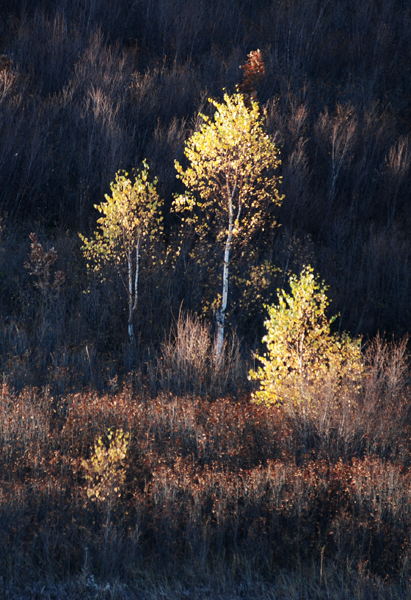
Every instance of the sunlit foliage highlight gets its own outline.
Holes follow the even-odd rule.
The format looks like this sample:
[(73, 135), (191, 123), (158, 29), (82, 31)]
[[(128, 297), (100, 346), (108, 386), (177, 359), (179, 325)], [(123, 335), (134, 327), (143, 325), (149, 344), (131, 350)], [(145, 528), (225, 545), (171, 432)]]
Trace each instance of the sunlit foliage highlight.
[(270, 405), (287, 404), (295, 408), (304, 407), (314, 402), (320, 390), (329, 387), (336, 401), (344, 392), (348, 384), (359, 385), (363, 370), (360, 347), (361, 339), (351, 340), (347, 334), (331, 333), (331, 325), (337, 317), (327, 318), (326, 311), (329, 303), (326, 293), (327, 287), (316, 279), (313, 269), (309, 265), (303, 269), (299, 278), (293, 274), (289, 280), (291, 294), (279, 290), (279, 304), (267, 307), (269, 316), (265, 324), (267, 333), (263, 340), (267, 347), (267, 353), (262, 356), (256, 356), (263, 366), (250, 373), (250, 378), (260, 382), (260, 388), (253, 396), (255, 402)]

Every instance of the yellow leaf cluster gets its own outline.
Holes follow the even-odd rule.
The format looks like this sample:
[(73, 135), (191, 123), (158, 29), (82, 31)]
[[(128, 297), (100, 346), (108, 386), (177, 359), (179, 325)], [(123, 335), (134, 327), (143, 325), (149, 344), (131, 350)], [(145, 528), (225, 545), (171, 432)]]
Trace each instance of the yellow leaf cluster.
[(201, 114), (203, 124), (200, 130), (192, 135), (185, 145), (185, 153), (190, 165), (186, 170), (176, 161), (175, 165), (178, 175), (188, 191), (174, 199), (173, 207), (176, 212), (189, 211), (186, 221), (194, 223), (197, 233), (204, 234), (210, 227), (211, 222), (218, 227), (217, 239), (223, 240), (227, 233), (227, 224), (230, 211), (240, 215), (232, 232), (234, 236), (247, 238), (257, 231), (265, 221), (272, 206), (281, 204), (283, 198), (277, 190), (280, 177), (273, 175), (280, 163), (276, 146), (263, 129), (263, 121), (258, 103), (252, 100), (250, 108), (245, 105), (243, 95), (239, 94), (230, 95), (225, 94), (223, 104), (209, 98), (216, 110), (213, 118)]
[(136, 247), (142, 245), (144, 241), (151, 240), (163, 231), (163, 219), (161, 212), (163, 202), (156, 191), (157, 179), (152, 182), (148, 180), (149, 168), (147, 163), (143, 160), (143, 169), (137, 173), (133, 183), (126, 172), (117, 172), (115, 181), (111, 183), (111, 195), (105, 195), (106, 201), (94, 206), (103, 216), (97, 220), (98, 229), (91, 240), (79, 234), (83, 244), (83, 255), (89, 260), (88, 267), (98, 272), (102, 271), (104, 264), (111, 262), (119, 269), (130, 263)]
[(87, 495), (91, 500), (101, 502), (107, 501), (111, 502), (116, 498), (121, 497), (121, 489), (124, 484), (126, 476), (126, 458), (129, 440), (129, 433), (124, 433), (122, 429), (115, 431), (108, 429), (107, 436), (108, 446), (103, 442), (103, 438), (100, 436), (95, 443), (93, 452), (89, 460), (83, 462), (83, 466), (86, 472), (86, 479), (88, 482)]
[(317, 282), (312, 267), (308, 266), (303, 269), (299, 279), (294, 275), (290, 277), (291, 295), (279, 290), (279, 304), (268, 307), (269, 318), (265, 323), (267, 334), (262, 340), (267, 346), (267, 353), (262, 356), (255, 356), (264, 365), (256, 371), (250, 371), (250, 379), (260, 381), (260, 389), (252, 396), (255, 402), (269, 405), (290, 404), (295, 408), (312, 403), (324, 383), (332, 386), (336, 402), (346, 388), (347, 384), (358, 388), (363, 372), (360, 344), (361, 339), (351, 340), (346, 334), (340, 335), (331, 333), (330, 325), (336, 317), (328, 320), (325, 312), (329, 303), (325, 292), (327, 287)]

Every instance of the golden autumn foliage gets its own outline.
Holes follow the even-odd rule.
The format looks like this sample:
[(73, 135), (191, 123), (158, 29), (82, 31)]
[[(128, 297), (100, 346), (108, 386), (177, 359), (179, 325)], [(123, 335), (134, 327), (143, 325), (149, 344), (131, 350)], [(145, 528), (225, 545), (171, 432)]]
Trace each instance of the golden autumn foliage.
[(213, 118), (200, 114), (204, 122), (200, 130), (194, 133), (185, 144), (185, 155), (190, 163), (186, 171), (176, 160), (175, 165), (178, 175), (187, 189), (187, 193), (176, 197), (173, 204), (175, 212), (188, 211), (194, 222), (198, 233), (203, 234), (210, 228), (212, 220), (215, 224), (217, 240), (225, 242), (231, 212), (233, 220), (233, 236), (244, 242), (263, 225), (273, 206), (280, 205), (283, 199), (278, 190), (281, 178), (273, 174), (280, 164), (279, 152), (269, 135), (265, 133), (258, 103), (252, 101), (250, 110), (245, 106), (243, 94), (228, 95), (224, 94), (224, 104), (210, 99), (208, 100), (217, 109)]
[(126, 475), (126, 468), (127, 466), (125, 462), (129, 440), (129, 433), (124, 433), (122, 429), (115, 431), (109, 428), (107, 434), (108, 446), (104, 444), (102, 436), (97, 439), (91, 457), (87, 460), (83, 460), (82, 464), (86, 474), (86, 479), (88, 482), (87, 491), (87, 495), (92, 501), (105, 502), (112, 502), (116, 498), (120, 498)]
[(331, 385), (333, 396), (337, 402), (347, 385), (360, 382), (363, 371), (360, 339), (351, 340), (347, 334), (333, 334), (330, 327), (335, 318), (327, 319), (326, 310), (329, 303), (326, 294), (327, 287), (317, 281), (312, 267), (306, 266), (298, 279), (294, 274), (290, 278), (291, 295), (279, 290), (279, 304), (268, 307), (269, 318), (265, 323), (267, 334), (262, 340), (267, 346), (268, 352), (262, 356), (255, 356), (264, 365), (251, 373), (249, 378), (260, 381), (260, 388), (253, 396), (255, 402), (269, 405), (286, 404), (290, 405), (295, 409), (314, 403), (320, 389)]
[(83, 243), (83, 253), (90, 262), (87, 266), (99, 272), (106, 263), (111, 261), (119, 266), (132, 260), (133, 255), (141, 246), (143, 241), (156, 235), (162, 228), (160, 211), (162, 204), (156, 190), (157, 179), (151, 183), (148, 179), (149, 169), (148, 164), (144, 161), (142, 170), (137, 174), (133, 183), (126, 172), (119, 171), (116, 175), (115, 181), (111, 183), (111, 195), (105, 194), (106, 201), (94, 206), (103, 216), (97, 221), (99, 231), (95, 232), (94, 238), (89, 240), (79, 233), (79, 235)]

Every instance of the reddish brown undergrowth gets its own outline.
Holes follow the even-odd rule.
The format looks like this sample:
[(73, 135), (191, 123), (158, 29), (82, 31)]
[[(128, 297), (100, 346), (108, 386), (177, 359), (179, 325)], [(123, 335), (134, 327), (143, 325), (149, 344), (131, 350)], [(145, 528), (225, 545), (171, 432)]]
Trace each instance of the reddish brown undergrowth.
[[(130, 384), (115, 394), (79, 393), (56, 401), (47, 391), (25, 390), (16, 395), (4, 383), (0, 396), (0, 431), (1, 451), (0, 574), (6, 582), (32, 578), (53, 580), (76, 576), (91, 576), (131, 580), (148, 567), (177, 570), (189, 564), (203, 569), (223, 563), (240, 575), (246, 567), (269, 576), (279, 566), (289, 568), (301, 561), (329, 559), (380, 575), (408, 576), (407, 564), (410, 547), (411, 506), (410, 437), (409, 393), (404, 348), (388, 346), (377, 340), (367, 354), (367, 373), (360, 401), (354, 410), (343, 406), (325, 419), (326, 410), (301, 417), (250, 403), (248, 397), (236, 398), (228, 397), (213, 401), (164, 393), (154, 397)], [(127, 478), (115, 495), (94, 501), (88, 497), (84, 461), (90, 461), (99, 437), (108, 448), (108, 429), (130, 433), (125, 465)]]

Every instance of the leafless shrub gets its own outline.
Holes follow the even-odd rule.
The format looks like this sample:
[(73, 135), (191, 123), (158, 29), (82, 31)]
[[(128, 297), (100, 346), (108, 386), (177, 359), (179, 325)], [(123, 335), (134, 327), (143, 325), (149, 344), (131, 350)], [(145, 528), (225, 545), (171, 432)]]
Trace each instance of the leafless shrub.
[(367, 368), (366, 372), (367, 376), (366, 392), (376, 395), (381, 402), (389, 404), (394, 398), (400, 396), (407, 391), (410, 380), (410, 371), (409, 356), (407, 348), (408, 342), (408, 337), (403, 338), (400, 342), (388, 342), (378, 336), (368, 344), (365, 356)]
[(218, 396), (233, 390), (244, 382), (246, 366), (242, 358), (238, 339), (234, 336), (226, 343), (221, 361), (217, 360), (215, 344), (209, 324), (200, 322), (198, 318), (180, 312), (176, 327), (175, 333), (170, 335), (168, 341), (162, 344), (162, 351), (158, 369), (158, 376), (162, 386), (182, 395), (189, 393), (207, 396)]
[(34, 285), (40, 290), (43, 295), (48, 296), (52, 291), (59, 290), (60, 286), (64, 283), (65, 276), (63, 272), (59, 270), (54, 273), (54, 281), (50, 282), (50, 267), (56, 262), (58, 255), (55, 249), (53, 248), (45, 252), (42, 246), (39, 242), (35, 233), (31, 233), (29, 237), (31, 241), (31, 251), (29, 260), (25, 262), (24, 266), (32, 276), (38, 278)]
[(353, 107), (337, 105), (334, 116), (330, 116), (327, 110), (322, 114), (317, 122), (314, 130), (315, 134), (318, 139), (317, 143), (320, 151), (327, 157), (329, 175), (328, 192), (328, 209), (326, 214), (326, 218), (332, 209), (335, 200), (337, 183), (342, 168), (347, 166), (353, 156), (352, 152), (356, 141), (357, 119)]
[(5, 55), (0, 55), (0, 104), (9, 96), (13, 89), (15, 83), (16, 75), (12, 68), (13, 66), (13, 62), (10, 58)]
[(159, 179), (162, 183), (162, 187), (166, 190), (175, 188), (175, 174), (174, 159), (181, 159), (182, 150), (187, 134), (187, 125), (185, 120), (179, 121), (174, 117), (167, 127), (163, 126), (159, 120), (147, 149), (152, 158), (151, 162), (154, 172), (158, 174)]
[(387, 227), (390, 227), (395, 220), (398, 204), (398, 197), (402, 187), (408, 183), (410, 175), (411, 157), (411, 150), (409, 146), (409, 141), (408, 136), (400, 136), (396, 143), (389, 149), (388, 155), (386, 161), (387, 180), (386, 189), (386, 217)]
[(303, 138), (299, 138), (295, 147), (287, 158), (283, 168), (283, 180), (281, 188), (281, 192), (287, 197), (287, 201), (284, 205), (281, 214), (285, 217), (291, 228), (298, 227), (303, 217), (308, 222), (310, 212), (309, 208), (310, 200), (309, 188), (310, 182), (310, 177), (309, 164), (306, 149), (307, 141)]

